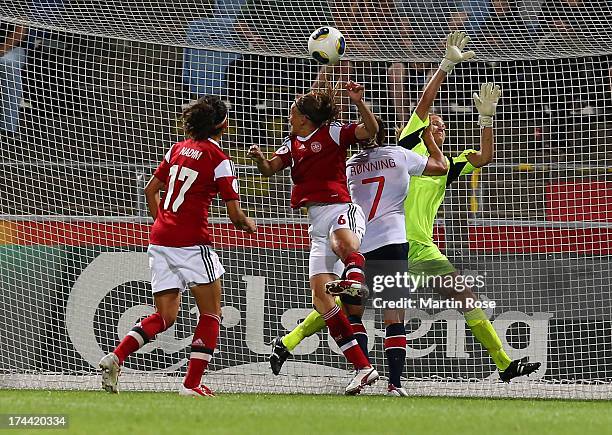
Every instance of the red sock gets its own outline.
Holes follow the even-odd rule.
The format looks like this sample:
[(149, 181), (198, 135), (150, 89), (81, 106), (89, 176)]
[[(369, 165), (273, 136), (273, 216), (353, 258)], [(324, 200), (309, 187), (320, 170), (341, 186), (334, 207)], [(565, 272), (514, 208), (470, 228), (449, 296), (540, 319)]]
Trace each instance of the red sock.
[(220, 317), (213, 314), (205, 313), (201, 314), (192, 340), (190, 358), (186, 375), (184, 381), (184, 386), (188, 388), (193, 388), (199, 386), (201, 381), (202, 376), (211, 359), (217, 343), (217, 338), (219, 333)]
[(357, 370), (371, 366), (353, 335), (352, 330), (347, 318), (337, 305), (327, 313), (323, 315), (330, 333), (344, 354), (348, 361), (352, 363)]
[(346, 257), (343, 261), (345, 265), (344, 275), (347, 279), (357, 281), (361, 283), (365, 282), (365, 278), (363, 270), (365, 263), (365, 259), (363, 255), (359, 252), (353, 252)]
[(154, 338), (157, 334), (167, 329), (165, 322), (160, 313), (156, 312), (135, 325), (132, 329), (123, 339), (113, 352), (118, 358), (121, 365), (127, 357)]
[(367, 332), (363, 324), (360, 316), (354, 315), (350, 315), (346, 317), (351, 326), (351, 329), (355, 338), (365, 357), (369, 359), (368, 352), (368, 337)]

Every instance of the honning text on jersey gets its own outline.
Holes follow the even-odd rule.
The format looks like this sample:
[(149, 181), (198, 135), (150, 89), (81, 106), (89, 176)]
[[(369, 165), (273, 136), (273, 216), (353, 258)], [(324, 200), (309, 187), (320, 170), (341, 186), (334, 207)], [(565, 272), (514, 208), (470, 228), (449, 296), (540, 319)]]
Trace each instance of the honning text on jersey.
[(393, 168), (397, 166), (393, 158), (387, 159), (374, 161), (356, 164), (350, 166), (350, 175), (358, 175), (364, 172), (374, 171), (378, 171), (384, 169)]
[(192, 158), (196, 160), (198, 160), (201, 156), (203, 151), (199, 151), (191, 148), (185, 147), (181, 149), (180, 154), (181, 155)]

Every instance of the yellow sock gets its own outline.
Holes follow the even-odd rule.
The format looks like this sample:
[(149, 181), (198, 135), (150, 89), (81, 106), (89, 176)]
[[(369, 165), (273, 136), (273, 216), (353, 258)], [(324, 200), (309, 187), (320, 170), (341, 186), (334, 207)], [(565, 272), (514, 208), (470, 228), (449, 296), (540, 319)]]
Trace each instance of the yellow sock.
[(493, 361), (500, 371), (504, 371), (510, 364), (511, 360), (502, 348), (502, 344), (497, 333), (488, 319), (483, 310), (479, 308), (476, 308), (464, 314), (466, 321), (476, 339), (486, 348)]
[(289, 351), (293, 351), (302, 340), (325, 328), (326, 324), (322, 316), (314, 309), (307, 317), (290, 332), (282, 338), (282, 341)]
[[(324, 329), (326, 326), (324, 319), (316, 310), (313, 310), (307, 317), (290, 332), (283, 337), (282, 338), (282, 342), (289, 351), (293, 351), (302, 340)], [(343, 307), (339, 297), (336, 297), (335, 301), (338, 306)]]

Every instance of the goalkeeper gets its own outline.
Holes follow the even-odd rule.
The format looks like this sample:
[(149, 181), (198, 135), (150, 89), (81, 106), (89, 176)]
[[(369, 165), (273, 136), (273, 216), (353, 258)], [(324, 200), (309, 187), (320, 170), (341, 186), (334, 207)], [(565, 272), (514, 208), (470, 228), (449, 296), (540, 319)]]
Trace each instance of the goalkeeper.
[[(436, 284), (457, 281), (458, 274), (455, 268), (440, 251), (433, 241), (433, 227), (435, 218), (445, 195), (446, 188), (461, 175), (465, 175), (491, 162), (493, 158), (493, 118), (501, 92), (498, 86), (483, 84), (479, 94), (474, 94), (474, 101), (479, 114), (479, 122), (481, 128), (480, 150), (467, 149), (457, 157), (447, 158), (449, 170), (446, 175), (435, 177), (412, 177), (404, 204), (406, 224), (406, 233), (409, 244), (408, 262), (411, 274), (420, 278), (421, 285), (430, 280), (437, 282), (433, 286), (443, 297), (460, 301), (467, 324), (476, 338), (487, 350), (500, 373), (500, 379), (506, 382), (517, 376), (529, 375), (540, 367), (540, 363), (529, 363), (524, 359), (512, 361), (503, 349), (499, 337), (482, 309), (478, 308), (468, 309), (468, 302), (478, 300), (471, 289)], [(442, 84), (455, 65), (474, 56), (472, 51), (463, 51), (469, 39), (463, 32), (452, 32), (447, 39), (446, 54), (437, 71), (429, 81), (418, 104), (407, 125), (400, 134), (398, 145), (427, 157), (431, 140), (440, 148), (445, 140), (445, 125), (441, 116), (429, 112)], [(405, 329), (403, 318), (401, 322), (386, 325), (385, 351), (389, 370), (389, 394), (400, 396), (408, 395), (399, 382), (406, 358), (405, 343)], [(283, 363), (301, 340), (321, 330), (324, 324), (317, 313), (313, 312), (300, 324), (280, 340), (275, 340), (269, 363), (277, 375)], [(353, 311), (353, 307), (349, 305), (348, 310)], [(442, 277), (450, 280), (435, 279)]]

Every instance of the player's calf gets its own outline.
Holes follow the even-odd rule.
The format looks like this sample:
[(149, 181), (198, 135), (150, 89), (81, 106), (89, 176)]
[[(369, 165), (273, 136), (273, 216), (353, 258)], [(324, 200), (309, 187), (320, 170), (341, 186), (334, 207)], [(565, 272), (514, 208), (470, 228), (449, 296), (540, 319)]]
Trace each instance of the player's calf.
[(211, 360), (215, 350), (220, 327), (220, 323), (221, 319), (218, 315), (204, 312), (200, 316), (192, 341), (190, 357), (186, 374), (183, 383), (184, 387), (191, 390), (201, 387), (200, 383), (203, 375)]

